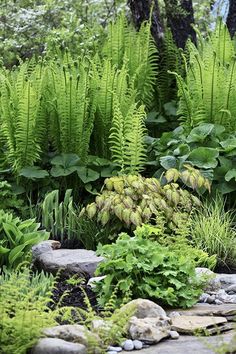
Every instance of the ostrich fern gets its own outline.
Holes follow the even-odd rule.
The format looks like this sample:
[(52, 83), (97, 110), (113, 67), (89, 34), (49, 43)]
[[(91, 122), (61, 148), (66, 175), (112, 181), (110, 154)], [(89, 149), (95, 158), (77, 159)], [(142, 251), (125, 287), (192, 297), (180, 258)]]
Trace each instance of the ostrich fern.
[(224, 24), (219, 23), (215, 33), (206, 41), (201, 43), (203, 44), (198, 51), (191, 43), (189, 45), (190, 58), (185, 81), (176, 73), (173, 74), (177, 77), (178, 93), (180, 99), (178, 112), (183, 125), (189, 130), (201, 123), (209, 123), (220, 124), (224, 126), (229, 133), (236, 130), (236, 73), (235, 56), (232, 42), (230, 39), (228, 31)]
[(44, 74), (41, 65), (31, 65), (27, 62), (20, 65), (19, 69), (10, 73), (6, 72), (0, 75), (0, 89), (1, 95), (0, 100), (2, 119), (2, 132), (7, 149), (7, 158), (14, 170), (18, 172), (23, 167), (32, 165), (40, 158), (41, 148), (41, 144), (43, 140), (46, 127), (45, 122), (45, 116), (43, 113), (43, 107), (42, 96), (44, 81)]

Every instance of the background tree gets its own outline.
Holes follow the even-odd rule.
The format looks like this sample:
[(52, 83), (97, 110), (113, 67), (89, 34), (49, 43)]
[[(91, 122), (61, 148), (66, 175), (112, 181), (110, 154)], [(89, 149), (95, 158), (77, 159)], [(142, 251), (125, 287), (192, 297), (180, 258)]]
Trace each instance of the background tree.
[(232, 37), (235, 35), (236, 29), (236, 1), (234, 0), (229, 0), (229, 11), (227, 19), (227, 25), (230, 33)]

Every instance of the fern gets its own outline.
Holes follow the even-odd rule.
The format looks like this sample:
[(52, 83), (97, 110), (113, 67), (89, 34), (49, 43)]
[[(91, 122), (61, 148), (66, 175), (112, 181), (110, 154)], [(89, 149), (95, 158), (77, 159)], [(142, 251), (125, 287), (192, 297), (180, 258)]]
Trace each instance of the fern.
[(190, 54), (189, 63), (187, 67), (187, 73), (185, 81), (175, 73), (178, 85), (178, 94), (180, 98), (179, 108), (178, 112), (183, 125), (188, 130), (203, 122), (208, 122), (216, 124), (220, 124), (224, 126), (229, 133), (236, 128), (236, 83), (235, 60), (233, 56), (233, 44), (231, 40), (226, 26), (220, 22), (215, 32), (209, 39), (202, 43), (199, 50), (191, 44), (188, 45)]
[(144, 143), (145, 127), (144, 120), (145, 116), (144, 105), (137, 108), (137, 104), (133, 103), (127, 113), (123, 116), (120, 106), (121, 105), (115, 95), (114, 102), (114, 116), (112, 125), (111, 132), (109, 139), (110, 143), (110, 149), (112, 153), (112, 159), (120, 168), (122, 172), (129, 173), (134, 173), (139, 172), (142, 168), (145, 162), (146, 158), (146, 151)]
[[(57, 63), (53, 62), (51, 65), (51, 79), (53, 83), (51, 87), (52, 92), (50, 102), (52, 107), (51, 112), (53, 118), (51, 124), (52, 124), (50, 129), (52, 136), (51, 138), (57, 152), (62, 153), (75, 153), (79, 155), (82, 161), (86, 161), (89, 148), (90, 137), (92, 133), (95, 110), (94, 96), (95, 98), (94, 89), (90, 86), (91, 78), (90, 64), (86, 59), (82, 60), (78, 63), (72, 63), (66, 59), (61, 63)], [(53, 132), (57, 135), (53, 137)]]
[(10, 74), (6, 72), (1, 78), (1, 96), (0, 100), (2, 115), (2, 128), (7, 148), (7, 159), (15, 171), (19, 171), (25, 166), (31, 166), (40, 158), (40, 154), (42, 150), (40, 145), (45, 137), (45, 132), (46, 128), (45, 121), (45, 117), (42, 113), (42, 87), (44, 80), (44, 74), (38, 66), (27, 62), (20, 66), (19, 70), (14, 71)]

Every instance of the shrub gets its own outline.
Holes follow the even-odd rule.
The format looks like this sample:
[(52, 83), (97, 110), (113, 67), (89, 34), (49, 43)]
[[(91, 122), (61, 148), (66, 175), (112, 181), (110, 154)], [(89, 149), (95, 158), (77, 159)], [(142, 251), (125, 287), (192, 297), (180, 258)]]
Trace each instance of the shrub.
[(36, 244), (49, 238), (49, 233), (39, 229), (40, 224), (36, 223), (34, 219), (30, 219), (23, 221), (20, 218), (16, 217), (9, 213), (7, 213), (3, 210), (0, 210), (0, 256), (1, 254), (0, 263), (0, 267), (5, 266), (12, 268), (16, 267), (20, 263), (27, 257), (30, 250), (32, 246)]
[[(181, 176), (177, 171), (173, 170), (167, 172), (166, 177), (171, 183), (162, 186), (160, 181), (155, 178), (146, 178), (139, 175), (132, 175), (113, 177), (105, 180), (105, 184), (100, 195), (97, 196), (94, 203), (90, 204), (86, 207), (86, 213), (90, 219), (96, 216), (98, 220), (103, 226), (108, 223), (116, 226), (119, 230), (119, 226), (134, 227), (139, 226), (143, 223), (148, 223), (155, 217), (158, 224), (158, 215), (164, 213), (168, 226), (171, 228), (178, 224), (178, 214), (182, 210), (182, 216), (186, 218), (193, 207), (200, 205), (199, 199), (191, 194), (186, 190), (180, 188), (176, 181)], [(191, 177), (192, 185), (196, 187), (198, 182), (199, 175), (194, 171), (186, 169), (185, 174), (181, 174), (187, 180)], [(203, 184), (207, 181), (202, 177)]]
[(163, 246), (156, 241), (152, 241), (144, 236), (145, 232), (145, 226), (136, 228), (135, 237), (130, 237), (127, 233), (122, 233), (114, 244), (102, 246), (98, 247), (98, 254), (105, 257), (105, 261), (100, 264), (96, 273), (98, 275), (106, 275), (105, 279), (98, 283), (96, 290), (98, 293), (100, 304), (104, 304), (111, 295), (114, 288), (119, 289), (117, 293), (120, 300), (129, 291), (133, 299), (139, 297), (152, 299), (159, 302), (164, 305), (187, 307), (192, 306), (197, 300), (201, 292), (201, 285), (197, 280), (195, 274), (195, 263), (191, 255), (183, 247), (180, 251), (172, 250), (171, 246), (167, 247)]
[(210, 255), (216, 254), (217, 258), (217, 265), (220, 266), (236, 267), (236, 233), (234, 225), (233, 227), (234, 217), (233, 212), (224, 210), (224, 204), (223, 199), (218, 197), (210, 203), (205, 203), (201, 209), (197, 212), (193, 218), (193, 221), (191, 229), (191, 236), (194, 246), (205, 251)]

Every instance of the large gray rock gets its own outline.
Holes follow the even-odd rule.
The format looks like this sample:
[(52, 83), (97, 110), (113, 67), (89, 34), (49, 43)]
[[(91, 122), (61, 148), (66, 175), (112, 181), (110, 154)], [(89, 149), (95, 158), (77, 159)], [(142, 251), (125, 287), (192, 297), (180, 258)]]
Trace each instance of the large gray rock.
[(167, 338), (169, 337), (170, 329), (171, 329), (170, 325), (167, 320), (162, 320), (158, 317), (154, 318), (155, 317), (138, 318), (134, 316), (129, 321), (129, 333), (132, 339), (135, 340), (139, 340), (146, 343), (151, 344), (157, 343), (161, 341), (162, 339)]
[(77, 343), (73, 343), (65, 341), (61, 339), (55, 338), (44, 338), (40, 340), (39, 341), (37, 345), (36, 345), (32, 351), (32, 354), (86, 354), (87, 352), (86, 348), (84, 345)]
[(33, 246), (32, 248), (32, 252), (33, 260), (35, 260), (42, 254), (47, 252), (51, 252), (56, 249), (58, 249), (62, 246), (61, 245), (59, 241), (51, 240), (46, 240), (48, 241), (44, 241), (38, 244)]
[(34, 251), (35, 258), (35, 262), (38, 267), (44, 270), (56, 274), (59, 270), (63, 270), (67, 273), (71, 274), (75, 273), (86, 274), (92, 277), (99, 263), (103, 261), (103, 258), (96, 256), (95, 252), (93, 251), (82, 249), (58, 249), (54, 250), (50, 250), (39, 254)]
[(133, 316), (134, 316), (140, 319), (147, 318), (145, 317), (151, 318), (155, 318), (157, 317), (162, 319), (166, 319), (167, 317), (165, 310), (160, 306), (153, 302), (149, 300), (143, 299), (139, 298), (141, 299), (136, 299), (131, 301), (122, 307), (121, 310), (128, 310), (129, 308), (134, 309)]
[(57, 338), (63, 339), (63, 340), (71, 342), (76, 342), (82, 344), (86, 346), (88, 345), (88, 336), (92, 336), (92, 333), (87, 330), (84, 326), (78, 325), (60, 325), (58, 326), (53, 327), (49, 328), (46, 328), (43, 332), (43, 333), (46, 337)]

